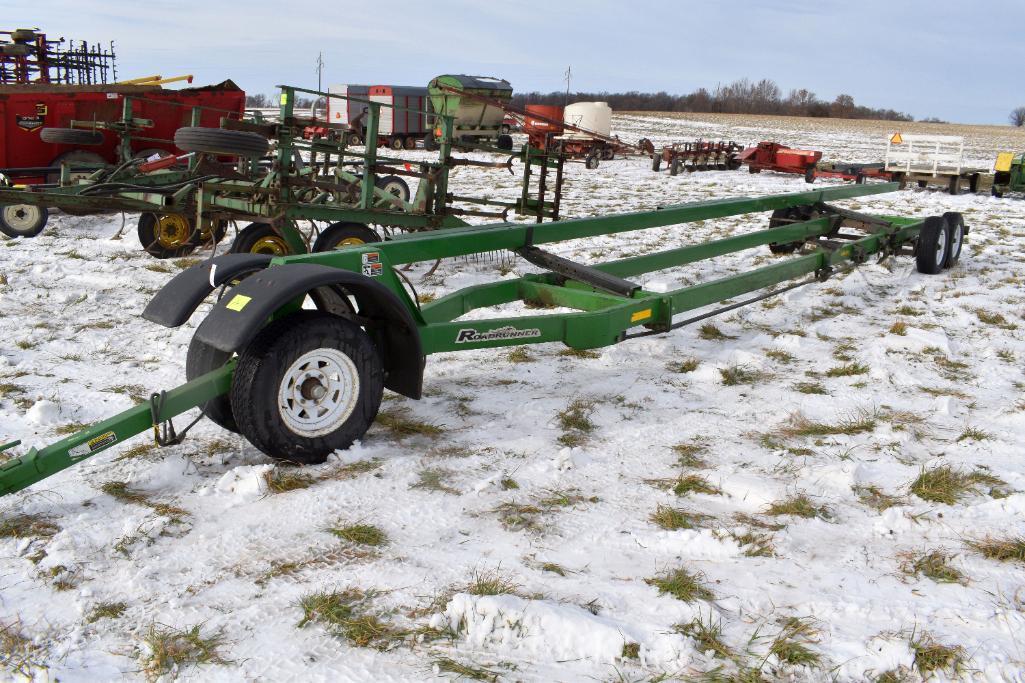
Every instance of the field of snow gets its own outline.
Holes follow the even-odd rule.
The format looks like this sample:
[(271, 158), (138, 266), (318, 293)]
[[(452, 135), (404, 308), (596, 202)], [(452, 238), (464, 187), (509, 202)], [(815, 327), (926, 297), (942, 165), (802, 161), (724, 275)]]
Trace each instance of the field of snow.
[[(845, 207), (887, 214), (926, 215), (959, 210), (972, 230), (959, 266), (938, 276), (920, 276), (909, 258), (879, 262), (695, 326), (582, 354), (552, 344), (436, 355), (428, 358), (423, 401), (386, 394), (380, 419), (361, 443), (314, 468), (283, 468), (236, 436), (204, 420), (176, 448), (150, 448), (145, 434), (0, 502), (0, 678), (46, 680), (361, 681), (486, 680), (533, 681), (1022, 679), (1025, 668), (1025, 250), (1025, 200), (915, 190), (842, 202)], [(205, 308), (188, 325), (169, 332), (138, 317), (150, 297), (187, 262), (160, 262), (142, 253), (135, 235), (136, 216), (117, 217), (55, 217), (40, 238), (0, 241), (0, 440), (42, 446), (184, 380), (185, 348)], [(569, 169), (563, 213), (578, 217), (724, 197), (803, 191), (802, 177), (747, 172), (653, 173), (646, 158)], [(871, 160), (882, 156), (886, 132), (833, 121), (803, 137), (786, 121), (629, 115), (614, 120), (624, 139), (773, 139), (823, 150), (827, 159)], [(768, 217), (756, 214), (554, 245), (552, 249), (583, 262), (621, 257), (760, 229)], [(421, 294), (439, 296), (462, 287), (533, 271), (523, 260), (447, 261), (425, 281), (426, 263), (410, 275)], [(737, 272), (776, 257), (761, 249), (642, 277), (648, 289), (668, 289)], [(455, 173), (454, 191), (514, 196), (517, 178), (462, 168)], [(969, 156), (988, 166), (1002, 143), (982, 132), (971, 138)]]

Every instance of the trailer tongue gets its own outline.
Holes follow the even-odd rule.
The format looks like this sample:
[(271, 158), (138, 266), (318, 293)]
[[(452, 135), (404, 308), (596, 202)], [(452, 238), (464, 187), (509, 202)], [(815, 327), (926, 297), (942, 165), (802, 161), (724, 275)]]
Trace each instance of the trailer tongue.
[[(824, 280), (839, 266), (913, 250), (920, 273), (935, 274), (957, 262), (966, 229), (959, 213), (921, 219), (869, 215), (837, 208), (828, 202), (894, 191), (892, 184), (849, 186), (758, 198), (736, 198), (662, 207), (656, 210), (571, 220), (553, 224), (497, 224), (400, 235), (386, 242), (348, 246), (334, 251), (283, 257), (236, 253), (218, 257), (180, 273), (157, 294), (144, 313), (145, 318), (172, 328), (184, 324), (207, 295), (222, 287), (226, 290), (196, 331), (189, 349), (186, 383), (56, 443), (0, 464), (0, 495), (15, 492), (151, 428), (158, 443), (167, 445), (179, 442), (170, 420), (196, 407), (222, 427), (239, 432), (270, 457), (298, 463), (317, 463), (361, 437), (374, 421), (384, 388), (419, 399), (426, 355), (442, 352), (560, 341), (576, 349), (603, 347), (643, 335), (657, 334), (803, 284)], [(771, 210), (769, 227), (736, 236), (603, 263), (579, 264), (543, 250), (541, 245), (564, 241)], [(422, 306), (406, 292), (396, 265), (507, 249), (548, 271), (469, 287)], [(753, 270), (667, 292), (646, 291), (632, 277), (765, 245), (778, 254), (796, 254)], [(574, 312), (459, 321), (469, 311), (517, 302), (574, 309)], [(682, 319), (682, 315), (734, 297), (761, 291), (754, 298)], [(309, 296), (317, 310), (301, 307)]]

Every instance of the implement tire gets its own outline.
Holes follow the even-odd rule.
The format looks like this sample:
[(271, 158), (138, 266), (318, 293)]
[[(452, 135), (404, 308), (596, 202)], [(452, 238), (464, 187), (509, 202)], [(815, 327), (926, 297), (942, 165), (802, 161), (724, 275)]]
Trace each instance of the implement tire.
[(284, 238), (275, 231), (271, 225), (260, 223), (252, 223), (240, 231), (234, 240), (229, 250), (230, 253), (243, 253), (266, 254), (274, 256), (283, 256), (291, 253), (288, 244)]
[(40, 139), (44, 142), (56, 144), (67, 144), (91, 146), (100, 145), (105, 141), (102, 132), (95, 130), (67, 128), (43, 128), (40, 132)]
[(375, 183), (376, 187), (398, 198), (404, 202), (408, 203), (411, 195), (410, 189), (408, 185), (401, 177), (394, 175), (388, 175), (376, 178)]
[(191, 221), (178, 214), (157, 215), (153, 213), (147, 212), (141, 214), (138, 222), (137, 233), (139, 241), (145, 251), (152, 256), (159, 259), (178, 258), (186, 256), (195, 250), (197, 246), (194, 240), (194, 228)]
[(206, 153), (229, 156), (258, 157), (264, 156), (269, 148), (269, 141), (263, 136), (253, 132), (228, 130), (217, 128), (195, 127), (183, 127), (175, 131), (174, 142), (176, 146), (186, 152)]
[(49, 214), (48, 210), (44, 207), (40, 207), (29, 205), (14, 204), (0, 206), (0, 232), (11, 237), (23, 237), (28, 238), (37, 236), (46, 226)]
[(240, 431), (257, 448), (272, 458), (300, 464), (323, 463), (333, 451), (346, 449), (365, 434), (377, 415), (383, 393), (384, 369), (376, 347), (365, 331), (354, 322), (322, 312), (303, 310), (267, 325), (241, 351), (233, 378), (230, 399)]
[(364, 224), (353, 222), (336, 222), (321, 231), (313, 244), (312, 251), (315, 253), (320, 252), (331, 251), (339, 247), (379, 242), (381, 238), (376, 232)]

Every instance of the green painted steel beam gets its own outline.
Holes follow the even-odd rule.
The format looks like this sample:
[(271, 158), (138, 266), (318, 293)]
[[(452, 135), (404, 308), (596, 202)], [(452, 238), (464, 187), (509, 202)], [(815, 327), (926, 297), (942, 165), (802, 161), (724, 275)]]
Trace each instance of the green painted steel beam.
[[(0, 496), (15, 492), (139, 434), (154, 428), (150, 403), (142, 403), (40, 450), (32, 449), (25, 455), (0, 463)], [(186, 411), (199, 406), (229, 390), (235, 361), (231, 361), (226, 365), (167, 392), (163, 399), (158, 421), (168, 420)]]
[[(471, 254), (494, 250), (516, 250), (531, 243), (536, 245), (631, 231), (750, 213), (793, 207), (890, 192), (899, 189), (896, 183), (850, 185), (798, 193), (753, 198), (745, 197), (675, 205), (652, 210), (606, 216), (565, 220), (546, 224), (524, 224), (514, 223), (453, 229), (440, 233), (415, 233), (395, 236), (392, 240), (379, 246), (393, 264), (402, 264)], [(324, 254), (301, 258), (313, 258), (314, 262), (332, 265), (332, 254)]]
[(772, 243), (784, 243), (798, 241), (828, 233), (831, 221), (828, 217), (810, 221), (747, 233), (741, 235), (635, 257), (627, 258), (593, 266), (598, 270), (622, 277), (627, 277), (666, 269)]

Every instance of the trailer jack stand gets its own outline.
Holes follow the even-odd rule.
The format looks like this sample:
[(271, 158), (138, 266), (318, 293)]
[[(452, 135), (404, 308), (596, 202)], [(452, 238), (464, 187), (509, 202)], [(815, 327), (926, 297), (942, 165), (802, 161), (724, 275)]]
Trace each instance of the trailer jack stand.
[(189, 430), (194, 426), (205, 416), (202, 410), (199, 416), (184, 428), (180, 434), (176, 432), (172, 417), (161, 423), (158, 419), (166, 398), (166, 391), (151, 394), (149, 402), (155, 443), (160, 447), (166, 447), (182, 444)]

